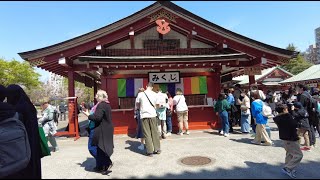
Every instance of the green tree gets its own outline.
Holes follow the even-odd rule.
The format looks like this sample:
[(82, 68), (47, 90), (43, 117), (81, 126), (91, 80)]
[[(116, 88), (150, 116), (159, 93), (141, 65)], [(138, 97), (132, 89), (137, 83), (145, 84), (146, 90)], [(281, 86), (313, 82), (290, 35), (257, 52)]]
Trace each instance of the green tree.
[[(298, 54), (296, 58), (293, 58), (289, 60), (289, 63), (283, 65), (282, 68), (283, 68), (288, 71), (295, 75), (307, 69), (313, 65), (309, 62), (305, 60), (302, 54)], [(293, 45), (295, 44), (289, 44), (287, 48), (285, 49), (293, 51), (297, 51), (297, 48)]]
[(35, 71), (29, 63), (25, 61), (24, 62), (20, 62), (14, 59), (10, 61), (6, 61), (4, 58), (0, 58), (0, 84), (7, 86), (11, 84), (17, 84), (27, 88), (28, 89), (35, 87), (37, 87), (40, 83), (39, 79), (40, 75), (40, 74), (36, 73)]

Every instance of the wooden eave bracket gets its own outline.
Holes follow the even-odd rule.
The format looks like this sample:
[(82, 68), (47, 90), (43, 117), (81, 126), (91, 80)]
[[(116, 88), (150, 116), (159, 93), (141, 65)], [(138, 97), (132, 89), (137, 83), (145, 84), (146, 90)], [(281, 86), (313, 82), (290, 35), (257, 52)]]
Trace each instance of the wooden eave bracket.
[(59, 59), (58, 64), (62, 65), (63, 66), (68, 68), (72, 68), (72, 64), (73, 64), (70, 60), (64, 57), (63, 57)]

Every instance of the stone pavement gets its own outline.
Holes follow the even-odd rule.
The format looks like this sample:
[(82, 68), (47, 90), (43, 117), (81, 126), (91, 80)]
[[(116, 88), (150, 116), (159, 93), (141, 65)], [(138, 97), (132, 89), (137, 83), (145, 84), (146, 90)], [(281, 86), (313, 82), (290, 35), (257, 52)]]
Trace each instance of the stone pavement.
[[(250, 134), (245, 135), (237, 133), (232, 134), (228, 137), (219, 136), (215, 130), (191, 131), (190, 135), (179, 136), (174, 134), (161, 142), (162, 154), (151, 157), (144, 156), (141, 151), (137, 148), (140, 144), (138, 139), (132, 138), (125, 135), (115, 135), (114, 140), (115, 147), (114, 152), (111, 158), (114, 163), (112, 171), (109, 175), (102, 175), (98, 173), (92, 172), (95, 162), (94, 158), (90, 155), (87, 149), (88, 137), (82, 137), (76, 141), (71, 138), (57, 138), (60, 148), (60, 152), (52, 152), (51, 156), (44, 157), (42, 160), (42, 178), (68, 179), (72, 178), (83, 179), (140, 178), (175, 178), (179, 179), (190, 178), (234, 178), (241, 179), (248, 178), (252, 179), (257, 178), (288, 179), (288, 176), (281, 172), (285, 157), (285, 151), (282, 147), (282, 142), (278, 138), (278, 132), (275, 124), (270, 121), (271, 135), (275, 146), (269, 147), (250, 144), (252, 138)], [(320, 145), (309, 152), (304, 152), (304, 157), (297, 169), (297, 178), (320, 178)], [(190, 166), (184, 165), (180, 162), (181, 158), (189, 156), (202, 156), (210, 158), (214, 161), (208, 165), (198, 166)], [(239, 127), (234, 129), (239, 132)]]

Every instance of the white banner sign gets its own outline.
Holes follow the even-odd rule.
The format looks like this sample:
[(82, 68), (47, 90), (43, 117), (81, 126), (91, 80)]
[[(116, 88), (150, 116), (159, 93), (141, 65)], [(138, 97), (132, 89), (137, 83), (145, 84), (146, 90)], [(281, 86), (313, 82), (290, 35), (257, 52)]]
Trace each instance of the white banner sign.
[(180, 83), (180, 72), (178, 71), (174, 71), (176, 72), (149, 72), (149, 82), (156, 83)]
[(310, 87), (315, 87), (316, 88), (317, 87), (317, 83), (312, 83), (307, 85)]

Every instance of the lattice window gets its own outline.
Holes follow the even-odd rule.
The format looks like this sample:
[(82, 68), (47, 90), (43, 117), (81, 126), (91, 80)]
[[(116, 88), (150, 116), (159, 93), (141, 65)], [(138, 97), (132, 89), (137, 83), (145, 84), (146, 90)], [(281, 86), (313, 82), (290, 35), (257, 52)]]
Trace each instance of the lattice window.
[(119, 98), (120, 103), (119, 108), (122, 109), (133, 109), (135, 106), (135, 99), (137, 98)]
[(206, 95), (185, 95), (187, 105), (189, 106), (192, 105), (206, 105), (205, 99), (206, 101)]
[(145, 40), (143, 41), (143, 45), (144, 49), (153, 50), (169, 50), (176, 49), (180, 48), (180, 40), (178, 39), (159, 39), (157, 40), (151, 39), (147, 40)]

